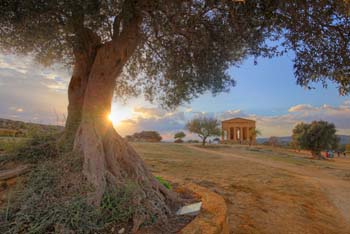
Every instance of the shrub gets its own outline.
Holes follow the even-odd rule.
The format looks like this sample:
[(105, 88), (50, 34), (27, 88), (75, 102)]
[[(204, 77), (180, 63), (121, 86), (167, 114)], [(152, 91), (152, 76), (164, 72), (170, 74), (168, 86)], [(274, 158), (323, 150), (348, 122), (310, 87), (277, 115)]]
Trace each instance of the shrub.
[(176, 143), (182, 143), (185, 142), (181, 139), (177, 139), (173, 142)]

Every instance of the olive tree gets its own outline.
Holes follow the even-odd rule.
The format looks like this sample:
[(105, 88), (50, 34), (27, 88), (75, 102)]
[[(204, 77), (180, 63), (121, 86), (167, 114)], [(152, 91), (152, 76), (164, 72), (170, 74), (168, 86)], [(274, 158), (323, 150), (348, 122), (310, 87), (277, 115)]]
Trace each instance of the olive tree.
[(349, 74), (350, 59), (349, 36), (349, 1), (335, 0), (322, 1), (310, 0), (303, 1), (231, 0), (216, 1), (210, 0), (176, 0), (172, 1), (158, 0), (57, 0), (48, 1), (27, 0), (2, 0), (0, 8), (0, 48), (4, 53), (27, 54), (34, 55), (38, 62), (48, 65), (58, 62), (72, 66), (72, 75), (68, 89), (68, 114), (62, 144), (69, 150), (73, 150), (84, 159), (83, 173), (94, 188), (92, 203), (98, 205), (107, 186), (124, 184), (128, 180), (139, 185), (141, 191), (134, 200), (139, 204), (147, 208), (145, 212), (136, 214), (134, 218), (134, 232), (148, 218), (156, 216), (159, 222), (166, 222), (170, 206), (176, 199), (173, 193), (165, 189), (152, 175), (133, 148), (120, 137), (107, 119), (111, 106), (113, 96), (126, 99), (130, 96), (142, 93), (147, 100), (160, 102), (163, 107), (173, 108), (190, 100), (207, 91), (216, 94), (223, 91), (227, 91), (236, 83), (227, 73), (229, 66), (239, 65), (247, 56), (270, 56), (280, 55), (289, 50), (295, 51), (294, 66), (297, 83), (306, 87), (311, 87), (313, 82), (321, 81), (325, 86), (327, 79), (337, 83), (341, 94), (346, 94), (350, 92)]
[(296, 145), (301, 149), (311, 150), (312, 156), (318, 159), (322, 159), (321, 152), (323, 150), (336, 149), (338, 145), (339, 139), (336, 135), (336, 129), (334, 124), (323, 121), (314, 121), (310, 124), (302, 123), (297, 124), (294, 128), (292, 138), (295, 146)]
[(204, 146), (208, 137), (215, 136), (220, 136), (221, 131), (220, 130), (219, 125), (220, 127), (220, 122), (216, 119), (215, 118), (203, 117), (199, 117), (193, 119), (186, 124), (186, 128), (192, 133), (194, 133), (198, 135), (202, 140), (202, 145)]

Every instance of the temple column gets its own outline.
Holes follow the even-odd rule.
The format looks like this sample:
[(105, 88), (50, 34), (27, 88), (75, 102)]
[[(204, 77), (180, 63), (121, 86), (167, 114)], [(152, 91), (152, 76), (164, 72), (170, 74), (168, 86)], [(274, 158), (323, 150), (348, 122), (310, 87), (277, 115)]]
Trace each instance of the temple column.
[(242, 129), (243, 128), (239, 127), (239, 140), (240, 144), (242, 140)]

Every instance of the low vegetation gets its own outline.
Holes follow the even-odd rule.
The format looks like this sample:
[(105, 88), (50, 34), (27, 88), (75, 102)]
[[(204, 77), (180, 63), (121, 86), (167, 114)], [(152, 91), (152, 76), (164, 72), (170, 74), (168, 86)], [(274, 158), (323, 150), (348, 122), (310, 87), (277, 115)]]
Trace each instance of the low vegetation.
[(19, 164), (32, 164), (32, 170), (23, 180), (19, 180), (15, 187), (8, 190), (7, 200), (4, 205), (0, 210), (0, 233), (109, 233), (111, 228), (115, 226), (126, 225), (130, 220), (135, 212), (143, 208), (134, 206), (132, 200), (133, 194), (139, 190), (136, 185), (130, 182), (118, 187), (112, 187), (104, 193), (99, 210), (88, 201), (89, 194), (93, 189), (86, 181), (81, 172), (83, 163), (82, 158), (76, 157), (70, 153), (64, 154), (59, 151), (55, 143), (59, 135), (37, 135), (22, 145), (10, 151), (0, 157), (1, 163), (3, 165), (9, 162)]
[(140, 132), (134, 133), (133, 135), (129, 135), (125, 137), (129, 142), (159, 142), (163, 139), (162, 138), (158, 132), (154, 131), (142, 131)]

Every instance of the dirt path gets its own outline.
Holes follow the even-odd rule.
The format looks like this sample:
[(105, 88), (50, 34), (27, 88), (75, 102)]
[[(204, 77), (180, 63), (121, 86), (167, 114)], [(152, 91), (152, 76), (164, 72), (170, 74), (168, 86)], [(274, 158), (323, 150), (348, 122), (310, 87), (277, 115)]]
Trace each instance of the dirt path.
[[(297, 163), (291, 162), (282, 162), (271, 159), (269, 153), (253, 152), (238, 148), (214, 149), (200, 148), (186, 144), (165, 144), (135, 143), (134, 146), (144, 159), (154, 174), (159, 175), (168, 180), (180, 183), (193, 182), (206, 187), (222, 195), (225, 199), (228, 209), (229, 224), (232, 234), (337, 234), (349, 234), (348, 211), (349, 186), (350, 180), (341, 179), (338, 175), (343, 175), (345, 170), (350, 170), (350, 164), (332, 164), (319, 165), (304, 158), (300, 160), (296, 159)], [(272, 152), (279, 158), (284, 152)]]
[(309, 167), (297, 167), (289, 165), (289, 164), (277, 161), (267, 160), (263, 158), (256, 158), (244, 156), (233, 153), (218, 152), (214, 152), (211, 150), (190, 145), (188, 145), (189, 148), (199, 151), (203, 153), (207, 153), (220, 155), (226, 157), (237, 158), (251, 162), (262, 164), (269, 167), (281, 169), (289, 172), (302, 178), (306, 181), (310, 182), (317, 183), (322, 191), (325, 192), (328, 198), (341, 212), (346, 222), (347, 229), (350, 233), (350, 181), (341, 180), (337, 177), (323, 170), (318, 169)]

